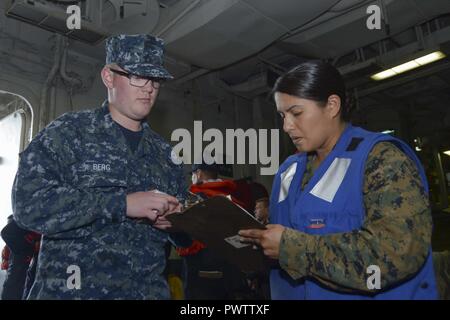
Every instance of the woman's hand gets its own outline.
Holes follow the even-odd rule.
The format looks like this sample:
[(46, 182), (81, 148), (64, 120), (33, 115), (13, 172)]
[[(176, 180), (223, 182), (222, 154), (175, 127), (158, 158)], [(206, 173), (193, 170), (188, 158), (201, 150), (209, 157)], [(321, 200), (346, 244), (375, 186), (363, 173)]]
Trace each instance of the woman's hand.
[(270, 224), (265, 227), (268, 229), (262, 230), (256, 229), (240, 230), (239, 233), (242, 242), (246, 242), (255, 244), (261, 247), (265, 255), (273, 259), (279, 259), (279, 248), (283, 231), (284, 231), (285, 227), (281, 225), (277, 224)]

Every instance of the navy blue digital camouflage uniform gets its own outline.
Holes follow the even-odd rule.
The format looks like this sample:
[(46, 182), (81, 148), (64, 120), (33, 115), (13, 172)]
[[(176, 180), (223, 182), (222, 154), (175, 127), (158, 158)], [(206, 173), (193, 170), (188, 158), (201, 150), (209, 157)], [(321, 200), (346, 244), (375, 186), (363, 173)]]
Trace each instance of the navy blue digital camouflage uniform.
[[(35, 282), (28, 299), (169, 299), (169, 291), (163, 272), (165, 265), (165, 246), (168, 239), (168, 234), (153, 227), (143, 219), (133, 219), (126, 216), (126, 194), (155, 189), (177, 197), (182, 202), (185, 197), (186, 187), (181, 166), (173, 164), (171, 148), (159, 135), (152, 131), (147, 123), (142, 123), (143, 134), (136, 152), (132, 152), (118, 124), (114, 123), (106, 101), (101, 108), (62, 115), (38, 134), (20, 156), (20, 162), (12, 193), (14, 217), (20, 226), (43, 234), (43, 238)], [(131, 40), (127, 45), (128, 37), (119, 36), (108, 40), (107, 63), (115, 61), (125, 70), (131, 66), (125, 62), (136, 63), (152, 62), (152, 55), (129, 55), (134, 50), (147, 52), (153, 47), (162, 48), (160, 40), (147, 36), (129, 36)], [(73, 271), (68, 273), (70, 265), (79, 266), (81, 287), (77, 289), (69, 285)], [(146, 65), (152, 71), (151, 76), (168, 77), (164, 72), (156, 72), (160, 65), (157, 60), (153, 67)]]

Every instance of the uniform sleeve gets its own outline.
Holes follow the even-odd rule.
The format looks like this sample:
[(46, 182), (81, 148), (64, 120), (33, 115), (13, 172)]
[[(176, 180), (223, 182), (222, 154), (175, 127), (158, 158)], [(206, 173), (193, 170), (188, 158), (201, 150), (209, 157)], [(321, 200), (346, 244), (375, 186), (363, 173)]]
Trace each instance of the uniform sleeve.
[(187, 185), (185, 176), (182, 167), (181, 166), (177, 167), (175, 179), (177, 186), (177, 191), (175, 197), (182, 203), (186, 202), (187, 197), (188, 187)]
[(56, 238), (77, 238), (86, 236), (108, 224), (121, 222), (126, 219), (126, 196), (125, 189), (109, 187), (99, 188), (80, 188), (65, 179), (63, 172), (73, 160), (70, 146), (71, 136), (76, 129), (58, 130), (50, 127), (31, 142), (25, 151), (20, 154), (20, 160), (12, 191), (12, 199), (14, 218), (19, 226), (28, 230), (32, 230), (49, 237)]
[(391, 143), (381, 142), (374, 147), (369, 156), (366, 166), (364, 188), (364, 201), (366, 209), (366, 219), (361, 229), (346, 233), (332, 234), (320, 236), (307, 234), (287, 228), (282, 235), (279, 261), (281, 266), (292, 278), (297, 279), (308, 276), (314, 278), (330, 288), (346, 292), (361, 291), (374, 293), (367, 286), (367, 279), (370, 275), (366, 269), (371, 265), (379, 266), (381, 273), (381, 289), (396, 285), (417, 273), (427, 258), (431, 242), (432, 222), (429, 201), (416, 166), (407, 156)]
[[(186, 181), (183, 170), (182, 165), (178, 165), (176, 170), (174, 171), (175, 173), (174, 182), (175, 180), (177, 185), (176, 189), (177, 191), (175, 196), (183, 205), (186, 200), (188, 189)], [(192, 243), (192, 239), (187, 233), (181, 232), (175, 232), (170, 234), (169, 239), (173, 246), (178, 248), (179, 247), (189, 247)]]

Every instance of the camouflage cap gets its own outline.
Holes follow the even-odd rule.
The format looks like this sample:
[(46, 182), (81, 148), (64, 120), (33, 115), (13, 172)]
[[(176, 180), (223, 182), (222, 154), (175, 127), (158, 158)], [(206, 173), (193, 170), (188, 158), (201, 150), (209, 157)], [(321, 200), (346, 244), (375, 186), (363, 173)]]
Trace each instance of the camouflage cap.
[(136, 35), (117, 35), (109, 37), (106, 41), (106, 64), (115, 63), (127, 72), (145, 77), (151, 77), (167, 79), (172, 79), (173, 77), (163, 66), (163, 62), (164, 44), (162, 39), (146, 34), (138, 34)]

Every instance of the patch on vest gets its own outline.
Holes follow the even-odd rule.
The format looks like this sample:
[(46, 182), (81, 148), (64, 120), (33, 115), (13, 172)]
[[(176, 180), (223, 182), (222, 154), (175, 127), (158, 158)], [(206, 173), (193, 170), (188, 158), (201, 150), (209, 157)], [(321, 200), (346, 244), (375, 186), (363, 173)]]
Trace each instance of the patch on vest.
[(288, 167), (288, 169), (281, 174), (280, 179), (281, 180), (279, 196), (278, 203), (286, 199), (289, 191), (290, 185), (294, 176), (296, 172), (297, 167), (297, 163), (295, 162)]
[(325, 221), (325, 219), (310, 219), (309, 222), (309, 226), (308, 224), (307, 228), (312, 229), (320, 229), (325, 227), (326, 226)]
[(332, 202), (347, 172), (351, 162), (351, 159), (347, 158), (335, 158), (333, 162), (319, 181), (310, 192), (311, 194), (328, 202)]

